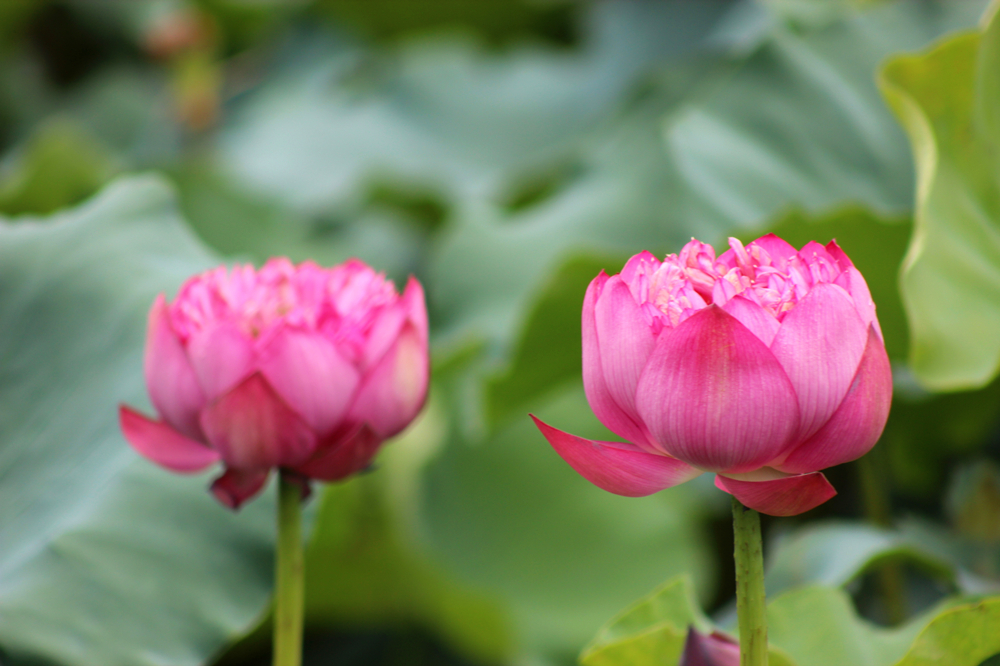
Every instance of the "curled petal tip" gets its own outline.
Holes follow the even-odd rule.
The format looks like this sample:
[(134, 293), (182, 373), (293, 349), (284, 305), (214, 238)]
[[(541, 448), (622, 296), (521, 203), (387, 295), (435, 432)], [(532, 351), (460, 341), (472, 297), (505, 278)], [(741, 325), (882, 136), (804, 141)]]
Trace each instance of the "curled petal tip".
[(689, 480), (699, 475), (701, 471), (669, 456), (648, 453), (633, 444), (590, 440), (567, 433), (548, 425), (536, 417), (530, 416), (543, 435), (561, 457), (576, 471), (593, 484), (615, 494), (632, 497), (646, 496)]
[(127, 406), (121, 405), (119, 409), (119, 422), (124, 436), (131, 446), (141, 455), (165, 468), (175, 472), (188, 473), (198, 472), (219, 461), (220, 457), (219, 453), (201, 443), (188, 438), (163, 422), (150, 419)]

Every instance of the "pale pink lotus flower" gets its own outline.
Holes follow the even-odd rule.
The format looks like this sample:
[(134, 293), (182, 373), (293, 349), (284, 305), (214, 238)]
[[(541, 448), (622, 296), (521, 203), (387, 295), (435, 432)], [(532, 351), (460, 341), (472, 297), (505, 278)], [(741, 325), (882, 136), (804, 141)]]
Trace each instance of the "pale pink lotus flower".
[(725, 634), (715, 631), (709, 634), (703, 634), (697, 631), (694, 627), (690, 625), (683, 651), (677, 666), (740, 666), (740, 647), (738, 641)]
[(226, 469), (211, 487), (220, 502), (234, 509), (261, 490), (272, 467), (307, 485), (308, 479), (339, 480), (367, 467), (383, 441), (401, 431), (417, 415), (425, 400), (428, 383), (428, 326), (422, 286), (411, 276), (401, 297), (390, 280), (355, 258), (330, 269), (308, 262), (294, 265), (286, 258), (273, 258), (257, 271), (252, 266), (220, 267), (188, 279), (171, 304), (160, 294), (149, 313), (144, 372), (150, 399), (162, 420), (152, 420), (123, 405), (119, 417), (125, 438), (142, 455), (174, 472), (197, 472), (221, 460)]
[(601, 488), (624, 496), (645, 496), (708, 472), (716, 474), (716, 486), (738, 498), (744, 505), (770, 515), (796, 515), (825, 502), (837, 493), (819, 470), (856, 459), (873, 447), (884, 427), (891, 402), (892, 376), (872, 298), (863, 277), (834, 241), (825, 246), (812, 241), (799, 251), (773, 234), (744, 245), (730, 238), (730, 249), (717, 258), (712, 247), (695, 240), (661, 262), (647, 251), (632, 257), (618, 276), (597, 275), (586, 292), (582, 318), (584, 388), (591, 407), (602, 424), (628, 442), (593, 441), (571, 435), (534, 419), (545, 437), (575, 470)]

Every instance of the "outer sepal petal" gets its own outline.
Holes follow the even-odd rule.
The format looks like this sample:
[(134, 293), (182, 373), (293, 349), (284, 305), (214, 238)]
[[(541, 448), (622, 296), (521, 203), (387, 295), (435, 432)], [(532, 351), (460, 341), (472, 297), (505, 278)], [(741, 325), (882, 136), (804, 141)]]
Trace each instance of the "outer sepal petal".
[(815, 472), (810, 474), (795, 475), (768, 481), (744, 481), (716, 475), (715, 484), (718, 488), (732, 495), (747, 507), (768, 515), (777, 516), (793, 516), (812, 509), (827, 501), (837, 494), (835, 490), (822, 473)]
[(543, 435), (563, 459), (576, 471), (593, 484), (615, 494), (632, 497), (645, 496), (687, 481), (701, 474), (701, 471), (669, 456), (649, 453), (632, 444), (591, 440), (579, 437), (551, 427), (533, 415), (531, 417)]
[(208, 447), (181, 434), (162, 421), (154, 421), (122, 404), (119, 409), (120, 425), (125, 438), (139, 454), (165, 468), (176, 472), (191, 473), (200, 471), (220, 460), (219, 453)]
[(777, 359), (758, 337), (737, 320), (717, 306), (708, 306), (673, 329), (663, 331), (639, 382), (636, 401), (640, 416), (659, 446), (675, 457), (704, 470), (742, 472), (758, 468), (786, 450), (799, 426), (799, 407), (792, 385)]
[(872, 448), (882, 433), (888, 417), (892, 394), (892, 376), (890, 363), (880, 337), (874, 327), (870, 327), (865, 351), (853, 381), (841, 405), (828, 422), (808, 440), (794, 449), (776, 468), (789, 473), (807, 473), (858, 459)]

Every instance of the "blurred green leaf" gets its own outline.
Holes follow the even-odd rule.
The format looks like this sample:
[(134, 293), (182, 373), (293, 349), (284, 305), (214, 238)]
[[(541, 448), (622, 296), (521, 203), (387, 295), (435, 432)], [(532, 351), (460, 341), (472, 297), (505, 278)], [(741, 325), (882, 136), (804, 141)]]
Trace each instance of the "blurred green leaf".
[(1000, 164), (1000, 123), (994, 118), (1000, 108), (1000, 92), (994, 81), (1000, 74), (1000, 24), (994, 17), (982, 31), (958, 35), (921, 54), (898, 56), (884, 66), (879, 79), (884, 95), (910, 136), (917, 164), (917, 190), (914, 234), (902, 273), (901, 286), (913, 337), (910, 362), (918, 378), (931, 389), (946, 390), (983, 386), (996, 375), (1000, 364), (1000, 338), (995, 333), (1000, 326), (1000, 187), (995, 176)]
[(408, 276), (418, 270), (425, 235), (397, 210), (373, 203), (356, 210), (350, 218), (342, 221), (314, 219), (281, 206), (270, 200), (247, 191), (233, 183), (207, 161), (192, 159), (170, 173), (177, 186), (181, 207), (190, 224), (203, 240), (221, 253), (262, 263), (272, 256), (285, 256), (296, 262), (311, 260), (323, 265), (334, 265), (355, 256), (403, 284)]
[[(887, 630), (858, 617), (846, 592), (838, 589), (812, 586), (782, 594), (768, 605), (768, 624), (769, 642), (787, 652), (798, 666), (892, 666), (902, 657), (919, 632), (946, 607), (955, 605), (955, 600), (948, 601), (900, 628)], [(937, 664), (952, 664), (947, 659)]]
[(109, 180), (115, 170), (113, 158), (106, 148), (71, 121), (56, 119), (43, 125), (7, 166), (0, 179), (0, 214), (17, 215), (28, 213), (47, 214), (78, 203), (95, 192)]
[[(511, 614), (518, 648), (532, 653), (565, 658), (575, 653), (606, 618), (608, 608), (622, 607), (667, 576), (689, 573), (702, 593), (710, 592), (712, 567), (702, 521), (713, 502), (703, 499), (704, 493), (720, 494), (707, 484), (693, 482), (647, 498), (624, 498), (604, 492), (580, 477), (552, 450), (525, 415), (486, 440), (471, 441), (455, 428), (441, 454), (430, 462), (422, 487), (421, 530), (436, 561), (460, 578), (502, 601)], [(605, 438), (610, 435), (595, 419), (588, 408), (579, 384), (539, 408), (540, 417), (583, 436)]]
[[(376, 472), (325, 487), (306, 557), (306, 624), (311, 633), (327, 629), (346, 631), (377, 628), (418, 629), (446, 641), (448, 647), (478, 663), (505, 664), (514, 646), (506, 610), (492, 597), (460, 583), (433, 562), (414, 533), (420, 478), (423, 466), (436, 453), (447, 431), (446, 416), (435, 400), (408, 430), (379, 453)], [(243, 663), (242, 658), (267, 646), (272, 629), (268, 617), (252, 634), (231, 649), (217, 663), (221, 666)]]
[(1000, 598), (994, 597), (948, 610), (937, 617), (922, 631), (907, 653), (897, 666), (928, 666), (944, 664), (951, 666), (978, 666), (988, 658), (1000, 654), (1000, 631), (996, 631), (1000, 623)]
[(119, 180), (83, 206), (49, 218), (21, 218), (0, 223), (0, 551), (0, 642), (13, 664), (41, 661), (79, 666), (201, 664), (231, 638), (246, 629), (266, 603), (271, 586), (273, 502), (269, 494), (234, 515), (211, 498), (204, 475), (192, 478), (168, 473), (136, 455), (119, 434), (116, 406), (123, 401), (147, 410), (142, 369), (146, 311), (157, 292), (174, 290), (187, 276), (217, 261), (188, 232), (178, 215), (170, 189), (158, 178), (139, 177)]
[(793, 588), (811, 584), (818, 584), (830, 587), (843, 587), (869, 569), (888, 559), (903, 560), (916, 564), (939, 578), (955, 580), (957, 575), (955, 562), (943, 556), (933, 548), (925, 548), (921, 540), (899, 531), (875, 527), (864, 523), (838, 521), (810, 524), (780, 538), (769, 548), (766, 587), (770, 595), (777, 595)]
[(582, 256), (569, 259), (543, 287), (528, 314), (509, 368), (488, 381), (485, 389), (486, 415), (493, 426), (519, 410), (526, 411), (531, 404), (558, 385), (577, 380), (581, 375), (581, 363), (582, 353), (580, 331), (581, 308), (586, 287), (602, 269), (611, 274), (619, 272), (623, 261)]
[(696, 220), (710, 228), (756, 227), (792, 204), (814, 214), (848, 202), (861, 203), (878, 214), (895, 216), (912, 209), (912, 165), (904, 136), (885, 107), (873, 79), (879, 62), (894, 51), (917, 48), (948, 31), (973, 25), (985, 2), (921, 2), (899, 1), (853, 12), (818, 30), (802, 30), (780, 22), (737, 72), (703, 98), (666, 117), (666, 145), (681, 174), (683, 199), (675, 203), (687, 220)]
[(471, 3), (460, 0), (424, 0), (417, 2), (406, 0), (368, 0), (362, 3), (355, 0), (318, 0), (315, 5), (318, 12), (373, 38), (388, 39), (410, 36), (414, 33), (462, 28), (472, 30), (497, 42), (529, 37), (541, 37), (563, 41), (569, 40), (573, 28), (571, 7), (565, 2), (540, 3), (523, 0), (480, 0)]
[(729, 3), (664, 2), (660, 3), (602, 3), (587, 7), (585, 38), (577, 51), (521, 46), (502, 54), (487, 51), (473, 39), (457, 37), (408, 43), (381, 55), (328, 39), (302, 39), (298, 58), (237, 105), (233, 120), (220, 137), (221, 154), (229, 170), (254, 189), (272, 194), (301, 211), (337, 210), (364, 189), (365, 182), (398, 182), (455, 197), (500, 199), (526, 173), (575, 159), (581, 140), (605, 121), (650, 69), (666, 58), (704, 49), (716, 25), (730, 8)]
[(983, 389), (953, 394), (930, 395), (913, 385), (914, 381), (909, 373), (901, 370), (896, 373), (893, 406), (879, 445), (887, 448), (893, 491), (915, 498), (937, 498), (945, 484), (949, 464), (957, 459), (988, 447), (1000, 421), (996, 406), (1000, 401), (1000, 381), (994, 381)]

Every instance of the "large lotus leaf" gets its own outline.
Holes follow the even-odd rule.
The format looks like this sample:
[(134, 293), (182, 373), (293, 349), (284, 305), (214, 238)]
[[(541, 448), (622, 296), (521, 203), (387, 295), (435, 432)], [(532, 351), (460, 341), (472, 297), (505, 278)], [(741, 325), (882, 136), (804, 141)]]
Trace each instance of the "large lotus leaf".
[(928, 3), (903, 1), (856, 12), (819, 30), (805, 31), (780, 23), (735, 75), (700, 102), (691, 104), (667, 119), (665, 140), (683, 178), (685, 199), (680, 203), (686, 216), (725, 227), (759, 225), (785, 206), (796, 205), (813, 212), (847, 202), (861, 202), (882, 214), (908, 211), (912, 204), (912, 167), (905, 140), (881, 100), (873, 79), (878, 62), (897, 50), (917, 48), (947, 31), (972, 25), (984, 5), (981, 1)]
[(175, 476), (138, 457), (119, 434), (116, 408), (121, 401), (149, 410), (141, 370), (146, 312), (157, 292), (171, 292), (188, 276), (215, 262), (183, 225), (168, 187), (156, 177), (120, 179), (83, 206), (49, 218), (22, 218), (0, 224), (0, 644), (14, 664), (37, 660), (75, 666), (127, 666), (201, 663), (250, 624), (265, 605), (270, 590), (274, 506), (269, 495), (254, 501), (237, 515), (223, 508), (206, 492), (210, 478)]
[[(847, 593), (839, 589), (814, 585), (777, 595), (768, 605), (768, 637), (771, 651), (769, 662), (776, 665), (815, 666), (911, 666), (935, 664), (974, 666), (1000, 650), (1000, 638), (995, 630), (1000, 600), (993, 598), (963, 606), (961, 598), (947, 599), (926, 613), (898, 628), (888, 629), (877, 626), (858, 616)], [(713, 628), (698, 609), (684, 580), (672, 580), (636, 603), (606, 625), (580, 655), (583, 666), (658, 666), (674, 664), (682, 649), (687, 626), (691, 624), (703, 631)]]
[(1000, 598), (993, 597), (975, 603), (958, 606), (939, 615), (923, 630), (897, 666), (936, 666), (942, 664), (953, 666), (979, 666), (989, 658), (1000, 655), (1000, 631), (996, 631), (1000, 623)]
[[(623, 607), (666, 576), (690, 572), (702, 593), (710, 592), (711, 561), (702, 519), (711, 505), (704, 493), (721, 496), (706, 477), (646, 498), (624, 498), (602, 491), (575, 473), (550, 447), (525, 414), (488, 439), (472, 440), (455, 428), (444, 450), (429, 464), (422, 490), (421, 530), (438, 562), (464, 581), (491, 594), (509, 609), (518, 646), (526, 651), (564, 657), (574, 654), (606, 619), (608, 608)], [(608, 439), (610, 435), (591, 414), (579, 385), (537, 407), (541, 419), (584, 436)]]
[(939, 44), (922, 54), (898, 56), (885, 65), (879, 79), (885, 96), (910, 136), (917, 165), (915, 229), (901, 278), (901, 287), (913, 337), (910, 362), (918, 378), (931, 389), (944, 390), (982, 386), (995, 376), (1000, 365), (1000, 306), (1000, 188), (996, 176), (1000, 163), (1000, 124), (994, 119), (1000, 104), (1000, 92), (994, 82), (1000, 73), (1000, 23), (994, 18), (983, 31), (963, 34)]
[(323, 265), (333, 265), (355, 256), (385, 272), (400, 285), (417, 269), (423, 236), (409, 221), (404, 211), (368, 206), (348, 222), (340, 224), (311, 220), (233, 183), (205, 161), (190, 160), (171, 174), (177, 187), (180, 204), (186, 219), (199, 236), (216, 250), (228, 256), (248, 257), (259, 263), (274, 255), (286, 256), (295, 261), (311, 260)]
[(525, 171), (548, 170), (554, 162), (572, 161), (579, 149), (578, 141), (616, 109), (642, 72), (662, 59), (703, 44), (730, 3), (611, 3), (594, 3), (587, 11), (582, 45), (574, 50), (532, 47), (513, 48), (501, 55), (488, 52), (468, 40), (427, 40), (403, 46), (387, 58), (338, 43), (323, 42), (298, 52), (297, 64), (284, 69), (234, 109), (233, 120), (221, 135), (221, 156), (228, 169), (253, 188), (279, 197), (300, 211), (314, 212), (339, 208), (357, 196), (372, 179), (397, 181), (453, 195), (503, 197), (505, 188), (523, 177)]
[[(681, 577), (670, 581), (631, 606), (607, 623), (584, 649), (580, 657), (581, 666), (660, 666), (676, 664), (681, 654), (690, 625), (703, 632), (716, 630), (699, 609), (689, 579)], [(772, 666), (794, 666), (786, 654), (771, 646), (768, 663)]]
[[(887, 629), (877, 626), (858, 616), (846, 592), (835, 588), (812, 586), (789, 592), (778, 597), (768, 605), (768, 622), (769, 642), (787, 652), (798, 666), (892, 666), (904, 655), (916, 636), (935, 617), (961, 600), (955, 599), (946, 600), (937, 607), (899, 628)], [(938, 664), (956, 663), (945, 659)]]
[(836, 521), (811, 524), (790, 534), (784, 535), (769, 547), (765, 587), (770, 595), (777, 595), (787, 590), (809, 584), (819, 584), (832, 587), (844, 586), (873, 566), (888, 559), (910, 561), (942, 578), (955, 580), (961, 577), (957, 575), (958, 564), (950, 557), (940, 552), (939, 546), (909, 531), (884, 529), (867, 524)]

